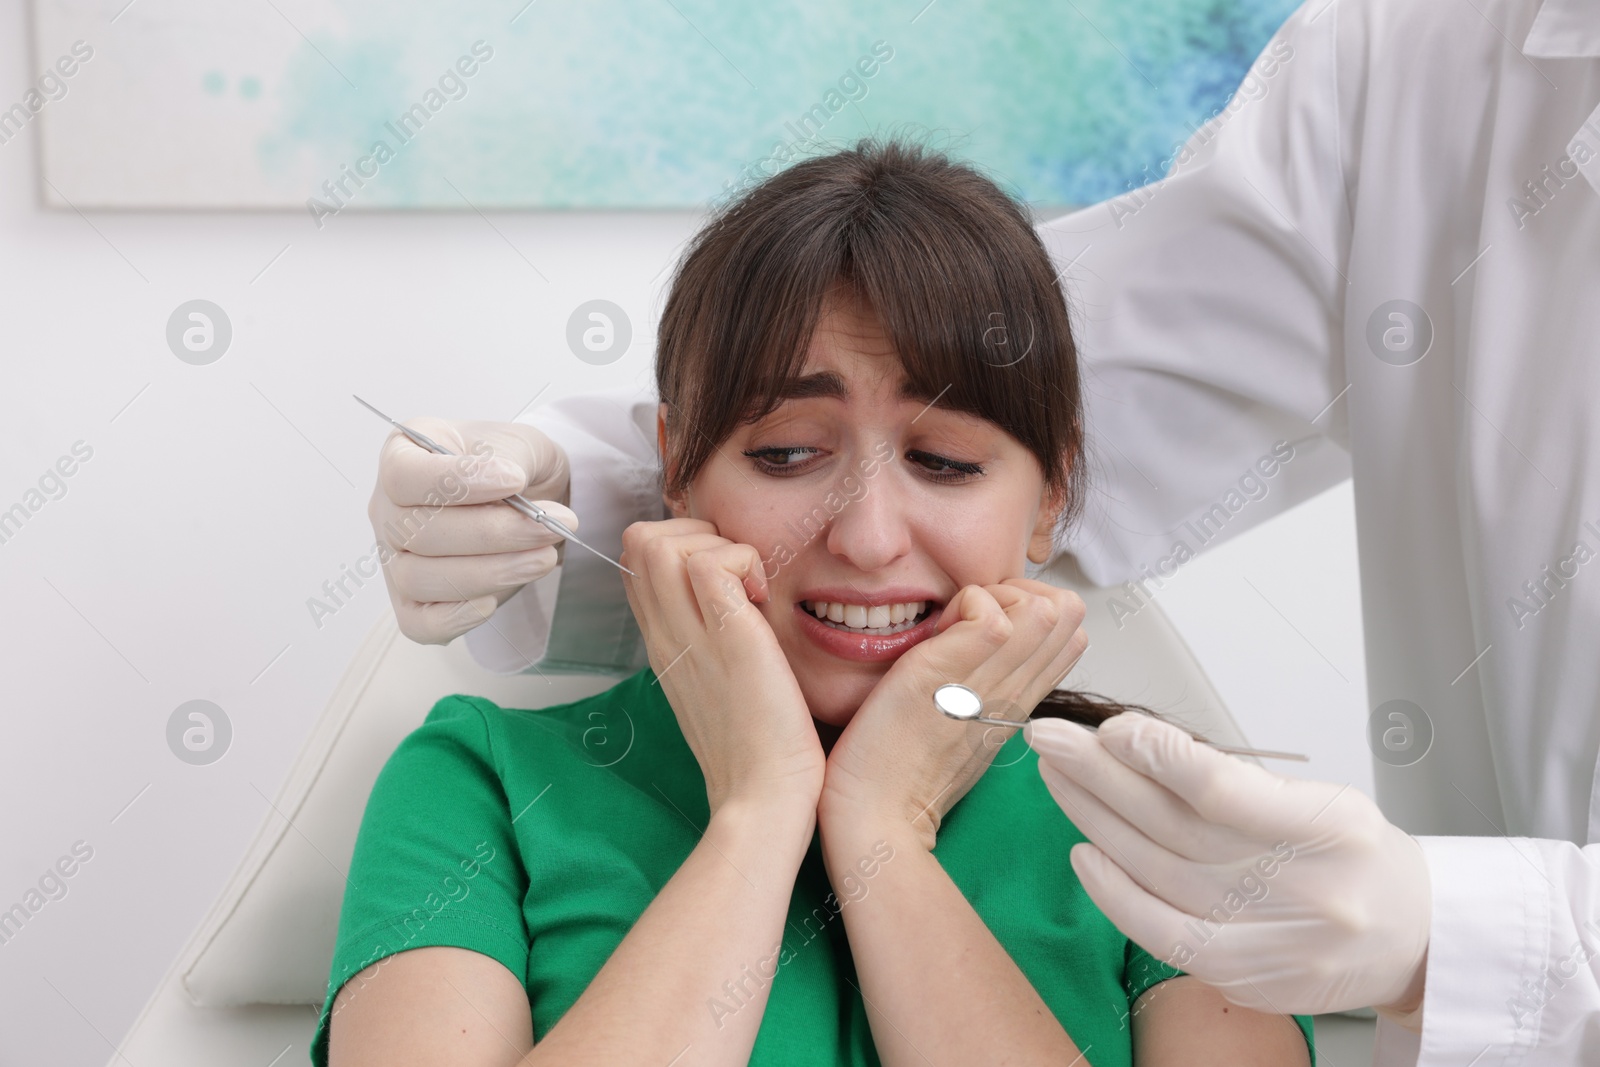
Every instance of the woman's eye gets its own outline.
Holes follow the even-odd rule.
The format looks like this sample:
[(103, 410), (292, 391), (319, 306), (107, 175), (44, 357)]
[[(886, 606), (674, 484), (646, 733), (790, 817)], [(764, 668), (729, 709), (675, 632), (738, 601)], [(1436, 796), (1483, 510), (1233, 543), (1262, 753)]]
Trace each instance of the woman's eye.
[[(746, 450), (742, 453), (753, 461), (759, 471), (776, 475), (799, 474), (810, 468), (807, 460), (823, 451), (817, 448), (802, 446), (775, 446)], [(918, 450), (908, 450), (904, 455), (909, 461), (922, 468), (934, 481), (958, 482), (981, 475), (984, 468), (979, 464), (961, 461)]]
[(804, 459), (821, 451), (811, 447), (768, 447), (744, 450), (742, 454), (752, 459), (758, 469), (766, 473), (783, 474), (797, 472), (805, 467)]
[(908, 450), (905, 454), (906, 458), (931, 474), (938, 481), (960, 481), (982, 474), (984, 469), (979, 464), (955, 460), (918, 450)]

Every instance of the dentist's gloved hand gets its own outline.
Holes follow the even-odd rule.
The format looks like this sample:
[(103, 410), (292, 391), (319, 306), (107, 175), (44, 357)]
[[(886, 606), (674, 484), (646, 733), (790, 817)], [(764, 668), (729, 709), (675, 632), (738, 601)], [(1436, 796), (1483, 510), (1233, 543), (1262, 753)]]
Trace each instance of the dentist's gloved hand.
[(385, 441), (368, 513), (377, 538), (386, 582), (401, 632), (416, 642), (445, 644), (488, 619), (496, 608), (528, 583), (549, 574), (559, 560), (557, 546), (563, 538), (498, 501), (519, 492), (576, 532), (579, 520), (567, 507), (569, 474), (565, 453), (538, 429), (522, 423), (452, 421), (423, 417), (405, 421), (456, 456), (433, 454), (396, 431)]
[(1042, 777), (1061, 808), (1092, 843), (1073, 847), (1070, 861), (1092, 899), (1121, 931), (1156, 956), (1212, 985), (1236, 1004), (1259, 1011), (1308, 1014), (1372, 1006), (1415, 1030), (1419, 1024), (1431, 915), (1431, 882), (1422, 849), (1414, 839), (1386, 821), (1370, 798), (1350, 787), (1285, 778), (1196, 742), (1181, 730), (1146, 715), (1126, 712), (1107, 721), (1096, 734), (1062, 720), (1035, 721), (1028, 727)]

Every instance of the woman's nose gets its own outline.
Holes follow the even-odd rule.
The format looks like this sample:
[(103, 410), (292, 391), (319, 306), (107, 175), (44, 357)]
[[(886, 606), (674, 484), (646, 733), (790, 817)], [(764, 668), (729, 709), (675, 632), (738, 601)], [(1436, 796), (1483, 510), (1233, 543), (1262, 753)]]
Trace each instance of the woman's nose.
[(914, 516), (907, 513), (908, 501), (893, 483), (892, 472), (881, 470), (871, 479), (859, 482), (854, 494), (844, 494), (845, 504), (834, 517), (828, 531), (826, 546), (830, 552), (863, 571), (881, 569), (910, 551)]

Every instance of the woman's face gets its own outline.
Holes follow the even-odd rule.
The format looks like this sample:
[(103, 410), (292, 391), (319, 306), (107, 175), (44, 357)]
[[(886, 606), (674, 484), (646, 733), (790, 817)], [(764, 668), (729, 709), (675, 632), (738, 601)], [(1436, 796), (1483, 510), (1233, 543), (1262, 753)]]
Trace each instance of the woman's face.
[(1046, 560), (1056, 508), (1044, 499), (1044, 476), (1032, 452), (993, 423), (939, 407), (934, 397), (903, 396), (904, 370), (874, 316), (858, 301), (825, 302), (802, 372), (800, 392), (757, 423), (740, 426), (696, 476), (683, 499), (667, 499), (675, 515), (708, 520), (729, 540), (754, 546), (764, 560), (771, 598), (759, 606), (786, 655), (815, 719), (842, 728), (900, 653), (931, 636), (942, 607), (965, 585), (987, 585), (1024, 574), (1025, 560)]

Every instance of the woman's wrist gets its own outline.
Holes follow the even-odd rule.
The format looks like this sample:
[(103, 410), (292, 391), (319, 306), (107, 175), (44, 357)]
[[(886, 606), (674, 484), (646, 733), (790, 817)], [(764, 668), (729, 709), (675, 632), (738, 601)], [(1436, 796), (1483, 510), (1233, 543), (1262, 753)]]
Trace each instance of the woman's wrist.
[(802, 856), (809, 845), (816, 828), (816, 811), (813, 803), (802, 797), (791, 797), (779, 794), (768, 795), (734, 794), (713, 805), (707, 830), (708, 836), (715, 827), (720, 834), (739, 840), (753, 839), (771, 846), (790, 847)]
[(895, 806), (843, 797), (825, 790), (817, 805), (817, 818), (825, 853), (834, 848), (836, 856), (855, 853), (880, 841), (886, 842), (893, 848), (931, 852), (937, 842), (937, 827), (933, 811), (896, 810)]
[(713, 814), (729, 804), (760, 810), (765, 814), (773, 816), (788, 814), (811, 817), (815, 815), (817, 800), (825, 782), (825, 761), (819, 748), (815, 754), (814, 766), (794, 761), (775, 767), (764, 767), (758, 771), (746, 771), (738, 776), (724, 775), (706, 775), (706, 786), (709, 808)]
[(771, 816), (791, 815), (796, 817), (815, 814), (818, 794), (821, 790), (821, 774), (812, 780), (810, 776), (797, 774), (783, 777), (773, 777), (760, 781), (747, 781), (735, 784), (718, 784), (707, 782), (708, 805), (713, 814), (728, 806), (758, 811)]

